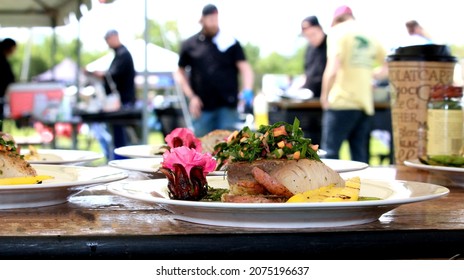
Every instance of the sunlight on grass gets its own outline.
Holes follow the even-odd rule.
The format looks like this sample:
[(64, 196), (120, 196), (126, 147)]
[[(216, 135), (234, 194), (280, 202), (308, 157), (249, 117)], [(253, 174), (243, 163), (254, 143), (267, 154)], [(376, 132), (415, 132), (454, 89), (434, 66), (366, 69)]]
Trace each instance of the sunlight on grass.
[[(369, 165), (374, 166), (387, 165), (391, 164), (389, 159), (388, 157), (381, 162), (380, 160), (380, 156), (385, 156), (389, 154), (389, 147), (388, 147), (380, 141), (377, 139), (373, 137), (371, 137), (370, 147), (370, 151), (371, 157), (369, 163)], [(349, 145), (347, 141), (344, 141), (341, 147), (339, 155), (340, 159), (347, 160), (351, 160), (350, 152), (349, 149)]]

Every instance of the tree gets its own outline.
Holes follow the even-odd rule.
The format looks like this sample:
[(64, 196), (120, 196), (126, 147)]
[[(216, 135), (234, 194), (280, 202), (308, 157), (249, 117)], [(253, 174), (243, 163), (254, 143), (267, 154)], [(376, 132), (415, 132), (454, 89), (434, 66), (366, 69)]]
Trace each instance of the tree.
[[(170, 50), (175, 52), (179, 51), (181, 39), (179, 31), (178, 32), (177, 22), (173, 21), (168, 21), (163, 24), (161, 24), (153, 20), (148, 20), (148, 41), (154, 44)], [(143, 34), (141, 34), (136, 37), (140, 38), (144, 38)]]

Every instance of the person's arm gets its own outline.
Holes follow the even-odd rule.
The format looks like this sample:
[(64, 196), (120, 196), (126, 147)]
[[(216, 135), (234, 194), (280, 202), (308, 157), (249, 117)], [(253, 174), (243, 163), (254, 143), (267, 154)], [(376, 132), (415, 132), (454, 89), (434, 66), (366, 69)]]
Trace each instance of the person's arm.
[(180, 66), (176, 72), (175, 77), (181, 88), (186, 97), (188, 98), (189, 102), (189, 110), (193, 118), (198, 118), (201, 114), (203, 104), (199, 96), (195, 94), (189, 83), (187, 75), (184, 68), (181, 67)]
[(323, 75), (322, 82), (322, 86), (321, 95), (320, 99), (321, 105), (324, 110), (329, 108), (328, 98), (330, 90), (331, 90), (335, 81), (336, 75), (340, 67), (340, 61), (338, 57), (339, 56), (332, 56), (327, 58), (327, 62), (325, 70)]
[(243, 90), (253, 90), (254, 74), (251, 66), (246, 60), (242, 60), (237, 62), (237, 67), (239, 70), (241, 77)]
[(373, 75), (375, 80), (384, 80), (388, 79), (388, 66), (387, 62), (384, 62), (382, 65), (374, 69), (374, 71)]

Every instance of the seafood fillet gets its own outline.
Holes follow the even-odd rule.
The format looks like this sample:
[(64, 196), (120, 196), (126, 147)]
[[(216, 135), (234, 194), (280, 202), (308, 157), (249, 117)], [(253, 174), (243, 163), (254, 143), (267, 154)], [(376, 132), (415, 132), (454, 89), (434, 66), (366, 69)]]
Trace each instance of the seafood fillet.
[(37, 176), (37, 172), (27, 161), (20, 157), (20, 155), (15, 152), (0, 150), (0, 178), (18, 177)]

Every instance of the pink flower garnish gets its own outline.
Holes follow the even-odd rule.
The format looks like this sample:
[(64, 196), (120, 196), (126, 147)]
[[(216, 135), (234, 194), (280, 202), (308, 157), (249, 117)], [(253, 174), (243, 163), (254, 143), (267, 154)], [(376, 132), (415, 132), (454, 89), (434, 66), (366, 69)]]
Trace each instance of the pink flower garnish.
[(195, 149), (196, 151), (201, 152), (202, 150), (201, 140), (195, 137), (194, 133), (189, 129), (187, 128), (175, 128), (172, 132), (165, 137), (166, 142), (170, 148), (175, 148), (179, 147), (184, 146)]
[(158, 169), (165, 175), (168, 180), (168, 191), (170, 199), (199, 201), (200, 200), (207, 195), (208, 187), (206, 175), (210, 172), (216, 169), (216, 162), (208, 152), (204, 154), (186, 146), (181, 146), (179, 147), (170, 149), (163, 153), (162, 167)]
[(174, 169), (174, 164), (178, 164), (183, 165), (188, 175), (192, 169), (194, 167), (202, 167), (205, 176), (210, 172), (214, 171), (216, 167), (216, 160), (208, 153), (203, 154), (194, 149), (185, 146), (181, 146), (167, 151), (163, 154), (163, 158), (162, 167), (172, 170)]

